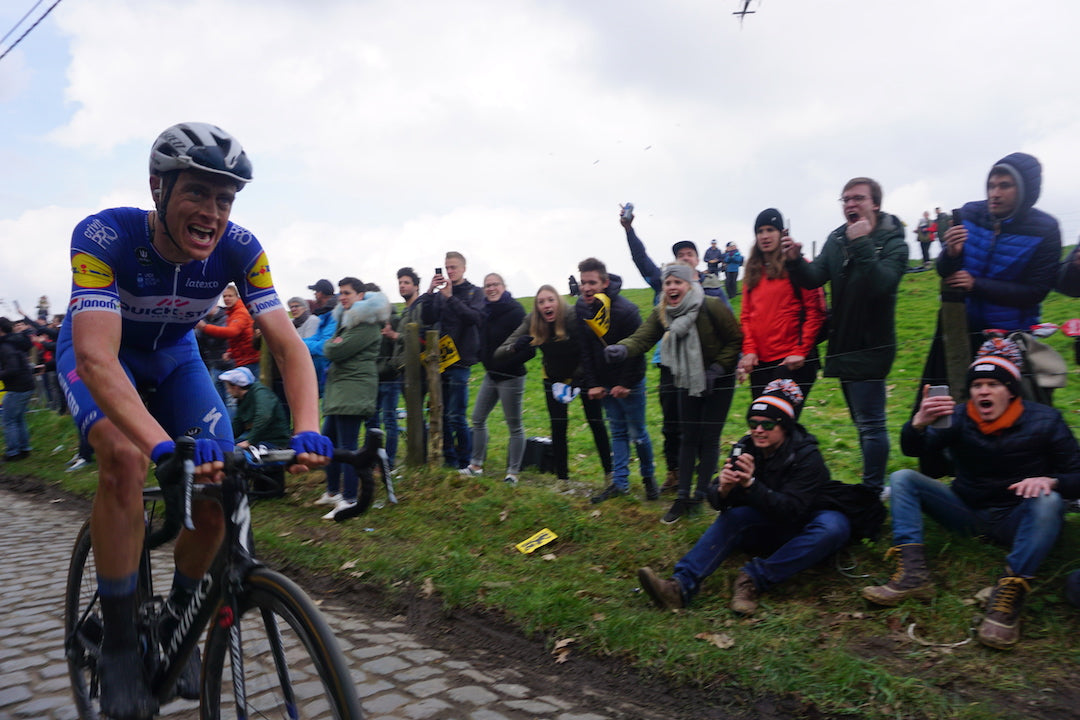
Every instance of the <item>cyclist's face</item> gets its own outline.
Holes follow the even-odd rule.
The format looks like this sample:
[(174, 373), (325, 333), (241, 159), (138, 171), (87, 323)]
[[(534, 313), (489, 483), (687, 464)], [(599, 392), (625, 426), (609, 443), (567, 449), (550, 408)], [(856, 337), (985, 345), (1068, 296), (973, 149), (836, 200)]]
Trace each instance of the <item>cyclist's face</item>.
[(166, 237), (155, 236), (155, 246), (168, 259), (180, 262), (188, 260), (204, 260), (209, 257), (226, 230), (236, 192), (235, 183), (212, 173), (185, 170), (179, 174), (168, 201), (165, 220), (173, 239), (179, 247), (179, 251)]

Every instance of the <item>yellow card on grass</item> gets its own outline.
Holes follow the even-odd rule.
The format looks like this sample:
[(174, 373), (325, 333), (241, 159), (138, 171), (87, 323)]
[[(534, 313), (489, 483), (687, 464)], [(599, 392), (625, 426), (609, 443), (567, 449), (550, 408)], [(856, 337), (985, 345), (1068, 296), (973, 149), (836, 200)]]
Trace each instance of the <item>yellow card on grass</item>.
[(515, 547), (521, 552), (527, 554), (557, 538), (557, 535), (549, 529), (545, 528), (527, 539), (519, 543)]

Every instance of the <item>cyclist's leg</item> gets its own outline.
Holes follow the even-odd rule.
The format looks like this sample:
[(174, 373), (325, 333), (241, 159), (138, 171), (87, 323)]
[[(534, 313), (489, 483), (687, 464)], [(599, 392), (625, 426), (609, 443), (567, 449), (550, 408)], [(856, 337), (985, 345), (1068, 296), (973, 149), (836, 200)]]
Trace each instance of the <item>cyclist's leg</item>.
[[(192, 343), (171, 348), (167, 356), (158, 358), (155, 373), (157, 377), (156, 390), (148, 403), (148, 409), (171, 437), (187, 433), (202, 439), (210, 438), (218, 441), (224, 453), (234, 449), (232, 429), (227, 411), (200, 356), (196, 344)], [(220, 544), (224, 533), (224, 523), (219, 504), (207, 501), (193, 504), (192, 513), (196, 531), (182, 530), (173, 551), (178, 571), (187, 578), (197, 583), (209, 568)]]
[[(148, 717), (157, 710), (157, 703), (150, 692), (139, 650), (135, 621), (137, 608), (136, 589), (139, 559), (144, 535), (142, 489), (148, 465), (147, 458), (100, 410), (75, 371), (74, 356), (69, 344), (59, 349), (58, 366), (61, 382), (77, 427), (86, 435), (98, 457), (99, 483), (91, 514), (90, 530), (94, 551), (103, 627), (100, 664), (101, 703), (103, 714), (122, 718)], [(131, 379), (131, 372), (122, 359), (122, 365)]]

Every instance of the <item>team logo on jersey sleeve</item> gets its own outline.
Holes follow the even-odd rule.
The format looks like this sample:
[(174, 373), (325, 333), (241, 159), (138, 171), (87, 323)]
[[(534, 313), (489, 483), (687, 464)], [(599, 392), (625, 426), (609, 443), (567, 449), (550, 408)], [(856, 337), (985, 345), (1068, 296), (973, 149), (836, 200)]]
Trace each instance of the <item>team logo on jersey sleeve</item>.
[(77, 287), (96, 289), (107, 287), (114, 283), (114, 275), (112, 269), (104, 262), (86, 253), (76, 253), (71, 261), (74, 282)]
[(271, 288), (273, 283), (267, 256), (265, 251), (260, 253), (252, 268), (247, 274), (247, 279), (250, 286), (261, 289)]

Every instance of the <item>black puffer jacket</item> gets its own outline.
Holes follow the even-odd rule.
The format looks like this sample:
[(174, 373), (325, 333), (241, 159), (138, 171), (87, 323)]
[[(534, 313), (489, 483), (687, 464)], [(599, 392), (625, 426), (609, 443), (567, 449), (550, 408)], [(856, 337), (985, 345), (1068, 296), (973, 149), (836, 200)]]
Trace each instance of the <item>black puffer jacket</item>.
[(968, 416), (965, 403), (956, 406), (949, 429), (928, 428), (921, 434), (909, 422), (904, 425), (901, 434), (901, 448), (905, 455), (920, 458), (944, 468), (944, 451), (949, 449), (955, 469), (955, 478), (950, 487), (971, 508), (1012, 507), (1023, 500), (1008, 489), (1009, 485), (1030, 477), (1054, 477), (1058, 479), (1058, 492), (1067, 497), (1076, 497), (1080, 492), (1080, 446), (1059, 412), (1054, 408), (1025, 400), (1022, 414), (1012, 426), (992, 435), (983, 434)]

